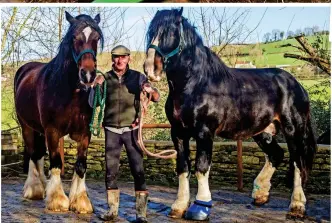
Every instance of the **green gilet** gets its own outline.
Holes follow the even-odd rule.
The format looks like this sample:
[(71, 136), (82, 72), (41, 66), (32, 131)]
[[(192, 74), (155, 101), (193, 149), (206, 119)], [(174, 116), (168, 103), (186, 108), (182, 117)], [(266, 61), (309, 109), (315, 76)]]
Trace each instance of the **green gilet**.
[(140, 110), (140, 88), (139, 81), (140, 73), (136, 71), (128, 69), (124, 75), (120, 78), (112, 71), (108, 72), (105, 76), (105, 80), (107, 83), (107, 94), (106, 98), (103, 125), (104, 126), (119, 128), (131, 126), (139, 116)]

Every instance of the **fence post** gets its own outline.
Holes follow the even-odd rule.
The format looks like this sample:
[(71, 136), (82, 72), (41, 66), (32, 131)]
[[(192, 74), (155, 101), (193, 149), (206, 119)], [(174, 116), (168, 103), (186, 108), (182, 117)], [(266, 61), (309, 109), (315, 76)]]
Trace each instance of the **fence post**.
[(238, 178), (237, 183), (238, 191), (243, 191), (243, 173), (242, 156), (242, 140), (237, 140), (237, 176)]

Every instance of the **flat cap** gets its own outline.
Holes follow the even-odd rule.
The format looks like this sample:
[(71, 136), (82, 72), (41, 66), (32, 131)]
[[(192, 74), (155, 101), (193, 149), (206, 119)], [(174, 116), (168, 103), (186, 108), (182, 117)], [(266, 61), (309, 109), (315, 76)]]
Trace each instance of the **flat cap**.
[(112, 55), (130, 55), (130, 50), (126, 47), (122, 45), (117, 45), (119, 46), (114, 47), (111, 52)]

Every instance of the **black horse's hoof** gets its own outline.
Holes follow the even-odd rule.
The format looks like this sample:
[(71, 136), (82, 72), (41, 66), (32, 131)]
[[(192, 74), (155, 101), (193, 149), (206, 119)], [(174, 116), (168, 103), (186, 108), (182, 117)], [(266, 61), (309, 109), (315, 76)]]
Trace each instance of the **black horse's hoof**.
[(186, 213), (185, 215), (185, 219), (190, 220), (202, 221), (206, 221), (209, 220), (209, 216), (211, 211), (212, 205), (212, 200), (208, 202), (196, 200), (189, 208)]
[(305, 219), (305, 215), (304, 215), (300, 213), (298, 213), (288, 212), (286, 215), (286, 219), (293, 220), (299, 220), (303, 221)]
[(133, 223), (148, 223), (147, 218), (143, 217), (138, 217), (140, 218), (136, 218), (135, 222), (134, 220)]
[(304, 211), (300, 209), (293, 209), (286, 214), (286, 219), (294, 220), (298, 220), (303, 221), (305, 218), (305, 211)]
[(180, 219), (184, 217), (186, 212), (185, 210), (183, 211), (175, 210), (171, 210), (168, 214), (167, 216), (171, 218), (178, 219)]
[(269, 196), (261, 196), (257, 198), (252, 201), (252, 204), (256, 206), (261, 206), (269, 202)]
[(116, 216), (112, 214), (109, 214), (108, 212), (103, 214), (102, 214), (98, 216), (98, 218), (104, 221), (115, 221), (117, 220), (117, 216)]

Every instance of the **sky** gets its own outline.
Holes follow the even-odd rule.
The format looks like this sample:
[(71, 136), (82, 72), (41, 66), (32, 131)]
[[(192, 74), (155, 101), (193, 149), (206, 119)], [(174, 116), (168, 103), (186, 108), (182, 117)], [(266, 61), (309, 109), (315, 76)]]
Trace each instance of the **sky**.
[[(190, 7), (184, 7), (183, 16), (187, 18), (191, 24), (197, 27), (197, 31), (202, 37), (205, 45), (210, 47), (216, 44), (216, 37), (221, 35), (207, 35), (210, 39), (208, 42), (202, 30), (202, 22), (197, 16), (200, 10), (206, 10), (208, 18), (212, 17), (212, 10), (216, 9), (219, 13), (226, 12), (225, 20), (231, 25), (235, 15), (245, 15), (234, 25), (235, 29), (243, 28), (244, 31), (239, 39), (235, 39), (230, 43), (255, 43), (264, 41), (264, 34), (273, 30), (278, 29), (286, 34), (288, 30), (294, 31), (308, 27), (319, 26), (320, 30), (330, 30), (330, 9), (327, 5), (323, 7), (314, 4), (304, 7), (294, 7), (294, 5), (284, 7), (267, 4), (251, 6), (251, 4), (244, 4), (252, 7), (233, 7), (223, 5), (216, 7), (200, 7), (202, 4), (192, 7), (193, 3)], [(80, 13), (88, 14), (94, 18), (98, 12), (101, 14), (101, 21), (100, 25), (105, 37), (105, 46), (104, 51), (110, 51), (115, 45), (122, 44), (134, 51), (145, 51), (146, 44), (145, 39), (146, 34), (149, 24), (157, 10), (168, 9), (172, 7), (147, 7), (143, 4), (138, 7), (132, 7), (136, 4), (131, 4), (129, 8), (127, 4), (120, 8), (116, 7), (79, 7), (65, 8), (72, 16), (76, 16)], [(22, 59), (27, 60), (38, 59), (46, 57), (53, 57), (57, 51), (58, 47), (59, 41), (55, 34), (57, 31), (36, 35), (27, 28), (24, 32), (33, 34), (33, 40), (27, 38), (20, 44)], [(59, 10), (52, 7), (41, 10), (34, 16), (40, 16), (43, 23), (38, 24), (37, 29), (35, 24), (30, 24), (37, 30), (46, 30), (51, 29), (56, 22)], [(31, 8), (19, 8), (19, 16), (21, 23), (31, 10)], [(12, 14), (12, 8), (8, 8), (7, 13), (2, 13), (2, 19), (6, 20), (8, 16)], [(64, 19), (63, 24), (63, 30), (67, 30), (68, 26), (68, 22)], [(124, 30), (121, 29), (122, 21), (124, 24)], [(253, 30), (248, 37), (246, 36), (250, 30)], [(66, 31), (62, 31), (62, 36), (66, 35)], [(124, 34), (122, 37), (119, 30), (122, 30)], [(211, 36), (215, 36), (215, 40), (211, 40)], [(50, 13), (50, 19), (46, 16)], [(221, 36), (226, 35), (222, 31)], [(122, 20), (120, 15), (124, 15)], [(44, 24), (48, 25), (44, 28)], [(51, 21), (50, 24), (46, 21)]]
[[(246, 41), (247, 42), (256, 42), (263, 41), (263, 35), (268, 32), (270, 32), (274, 29), (278, 29), (287, 33), (288, 30), (304, 29), (306, 27), (312, 27), (316, 25), (320, 27), (320, 30), (330, 30), (330, 7), (313, 7), (312, 5), (309, 7), (254, 7), (250, 8), (241, 6), (240, 11), (248, 10), (250, 11), (244, 25), (250, 30), (254, 29), (259, 22), (259, 25)], [(165, 7), (161, 8), (153, 7), (148, 8), (146, 7), (131, 7), (127, 9), (125, 19), (125, 27), (133, 27), (130, 31), (132, 37), (122, 42), (122, 44), (126, 44), (133, 50), (144, 50), (141, 46), (137, 46), (138, 44), (145, 35), (147, 27), (157, 9), (164, 9)], [(227, 7), (228, 15), (232, 15), (240, 7)], [(188, 12), (195, 8), (184, 7), (183, 16), (188, 17)], [(222, 11), (225, 7), (218, 7), (215, 9)], [(195, 25), (195, 21), (188, 20)], [(197, 6), (195, 10), (198, 10)]]

